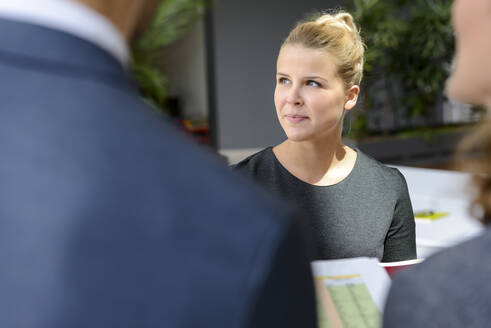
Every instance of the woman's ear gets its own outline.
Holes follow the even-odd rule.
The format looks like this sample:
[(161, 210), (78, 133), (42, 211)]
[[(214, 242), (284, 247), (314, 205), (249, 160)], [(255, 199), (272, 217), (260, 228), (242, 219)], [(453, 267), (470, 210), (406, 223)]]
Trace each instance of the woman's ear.
[(358, 96), (360, 91), (360, 87), (357, 85), (353, 85), (348, 91), (346, 97), (344, 107), (345, 110), (350, 110), (354, 108), (357, 102)]

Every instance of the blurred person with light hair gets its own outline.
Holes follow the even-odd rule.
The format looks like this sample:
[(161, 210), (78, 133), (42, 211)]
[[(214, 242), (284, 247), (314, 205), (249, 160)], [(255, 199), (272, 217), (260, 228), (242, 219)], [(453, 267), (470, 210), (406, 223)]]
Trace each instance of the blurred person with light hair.
[(130, 58), (127, 43), (144, 29), (155, 11), (158, 0), (0, 0), (0, 264), (0, 326), (10, 327), (316, 327), (316, 317), (312, 277), (300, 225), (290, 210), (246, 181), (241, 181), (210, 153), (192, 142), (144, 105), (136, 87), (128, 75)]
[[(474, 205), (487, 227), (482, 235), (436, 254), (412, 269), (402, 273), (396, 277), (388, 296), (384, 317), (384, 327), (489, 327), (491, 320), (491, 286), (488, 281), (491, 276), (491, 231), (488, 226), (491, 221), (491, 126), (489, 122), (489, 111), (491, 104), (491, 0), (455, 0), (452, 15), (456, 39), (455, 69), (447, 82), (447, 92), (450, 97), (462, 102), (486, 107), (488, 112), (482, 126), (460, 144), (459, 154), (463, 169), (476, 173), (474, 180), (477, 195)], [(469, 160), (462, 159), (469, 151), (472, 156)]]
[(298, 24), (284, 41), (278, 56), (274, 101), (278, 118), (287, 138), (284, 142), (274, 147), (269, 147), (249, 157), (236, 165), (235, 169), (253, 178), (275, 194), (279, 194), (300, 208), (303, 213), (303, 218), (310, 228), (311, 238), (315, 246), (314, 260), (358, 257), (362, 256), (375, 257), (384, 262), (400, 261), (416, 258), (414, 217), (405, 179), (397, 169), (387, 167), (357, 149), (353, 149), (343, 144), (342, 136), (343, 122), (346, 112), (353, 110), (358, 100), (364, 60), (364, 46), (357, 27), (349, 13), (340, 11), (336, 13), (322, 15), (315, 19)]

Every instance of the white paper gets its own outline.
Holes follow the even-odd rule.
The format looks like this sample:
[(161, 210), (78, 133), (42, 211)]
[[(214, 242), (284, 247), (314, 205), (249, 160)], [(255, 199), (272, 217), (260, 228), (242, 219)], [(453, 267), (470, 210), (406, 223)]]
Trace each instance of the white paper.
[(384, 307), (388, 291), (390, 287), (391, 281), (386, 271), (379, 264), (378, 259), (365, 257), (360, 257), (358, 258), (316, 261), (312, 262), (312, 269), (314, 277), (354, 275), (359, 274), (362, 280), (365, 284), (374, 302), (382, 314)]

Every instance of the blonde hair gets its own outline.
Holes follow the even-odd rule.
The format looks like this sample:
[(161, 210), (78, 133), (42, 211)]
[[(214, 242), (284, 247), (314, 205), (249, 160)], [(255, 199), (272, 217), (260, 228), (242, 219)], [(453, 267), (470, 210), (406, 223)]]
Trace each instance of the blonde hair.
[(491, 224), (491, 119), (488, 111), (488, 116), (477, 130), (465, 138), (459, 145), (457, 153), (457, 162), (459, 167), (465, 171), (469, 171), (474, 174), (473, 180), (474, 184), (473, 186), (477, 192), (472, 206), (473, 214), (481, 219), (486, 224)]
[(358, 29), (354, 22), (353, 18), (349, 13), (340, 11), (334, 14), (325, 14), (314, 20), (300, 23), (292, 30), (282, 46), (299, 44), (308, 48), (325, 50), (335, 58), (338, 70), (338, 75), (342, 78), (346, 90), (361, 83), (363, 73), (364, 55), (364, 46)]

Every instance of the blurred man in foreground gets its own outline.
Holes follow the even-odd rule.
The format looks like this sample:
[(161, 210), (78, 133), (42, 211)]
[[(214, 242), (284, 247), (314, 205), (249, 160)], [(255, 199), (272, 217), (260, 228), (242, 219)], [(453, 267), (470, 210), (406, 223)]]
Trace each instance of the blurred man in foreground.
[(14, 0), (0, 0), (0, 263), (0, 323), (5, 327), (313, 327), (316, 319), (311, 275), (300, 233), (289, 212), (245, 182), (236, 180), (226, 168), (181, 136), (144, 106), (125, 71), (129, 58), (126, 40), (131, 39), (145, 17), (155, 9), (156, 1), (130, 0)]
[(475, 204), (482, 214), (482, 220), (486, 227), (480, 236), (432, 256), (424, 262), (396, 277), (389, 294), (384, 316), (384, 327), (489, 327), (491, 320), (491, 286), (488, 281), (491, 276), (491, 124), (489, 118), (491, 106), (491, 0), (456, 0), (453, 5), (452, 19), (455, 30), (456, 42), (455, 68), (447, 84), (447, 93), (453, 98), (466, 103), (480, 105), (486, 108), (487, 116), (481, 127), (464, 141), (461, 148), (466, 151), (473, 150), (473, 162), (466, 161), (466, 169), (470, 169), (477, 173), (474, 179), (475, 195)]

